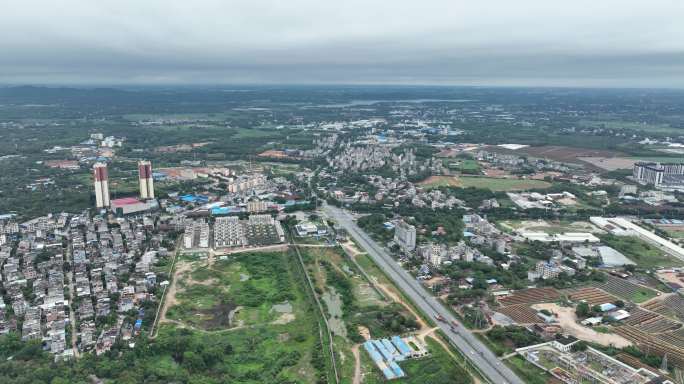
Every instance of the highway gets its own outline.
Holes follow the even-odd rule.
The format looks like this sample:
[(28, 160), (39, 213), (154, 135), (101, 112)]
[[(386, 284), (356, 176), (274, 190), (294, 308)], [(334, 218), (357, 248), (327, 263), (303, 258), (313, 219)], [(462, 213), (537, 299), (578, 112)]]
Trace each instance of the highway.
[[(487, 377), (493, 384), (524, 384), (524, 382), (478, 339), (460, 323), (458, 319), (440, 302), (425, 290), (418, 281), (400, 266), (385, 249), (380, 246), (365, 233), (361, 228), (357, 226), (350, 214), (343, 210), (326, 204), (322, 207), (324, 212), (341, 226), (367, 251), (369, 255), (406, 295), (425, 313), (429, 316), (441, 315), (447, 322), (436, 321), (437, 325), (442, 329), (450, 341), (454, 345), (479, 369), (480, 373)], [(452, 322), (459, 325), (452, 330)]]

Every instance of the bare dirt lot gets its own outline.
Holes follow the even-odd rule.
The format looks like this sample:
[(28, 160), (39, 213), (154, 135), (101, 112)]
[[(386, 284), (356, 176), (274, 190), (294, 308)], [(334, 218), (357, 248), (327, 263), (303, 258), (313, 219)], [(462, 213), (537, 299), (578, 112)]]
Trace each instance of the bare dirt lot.
[(563, 162), (580, 164), (584, 161), (578, 158), (613, 158), (624, 157), (624, 154), (616, 151), (569, 147), (563, 146), (548, 146), (528, 147), (513, 151), (508, 150), (493, 146), (490, 146), (486, 149), (496, 152), (521, 155), (527, 155), (531, 157), (542, 158)]
[(637, 160), (621, 157), (578, 157), (578, 159), (582, 161), (590, 164), (597, 167), (608, 171), (612, 171), (620, 169), (632, 169)]
[(564, 333), (572, 335), (581, 340), (594, 342), (606, 346), (612, 345), (620, 348), (632, 345), (630, 341), (616, 334), (610, 333), (601, 333), (577, 323), (577, 318), (572, 307), (562, 307), (554, 303), (533, 304), (532, 308), (539, 310), (546, 309), (558, 315), (557, 317), (559, 324), (563, 329)]

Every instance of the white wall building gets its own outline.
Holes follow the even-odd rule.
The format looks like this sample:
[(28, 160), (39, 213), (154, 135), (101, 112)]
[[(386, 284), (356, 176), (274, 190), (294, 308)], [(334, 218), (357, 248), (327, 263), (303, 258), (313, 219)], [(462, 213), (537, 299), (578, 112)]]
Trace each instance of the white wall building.
[(413, 251), (416, 246), (416, 230), (414, 226), (407, 223), (402, 220), (396, 225), (395, 230), (394, 239), (404, 251)]

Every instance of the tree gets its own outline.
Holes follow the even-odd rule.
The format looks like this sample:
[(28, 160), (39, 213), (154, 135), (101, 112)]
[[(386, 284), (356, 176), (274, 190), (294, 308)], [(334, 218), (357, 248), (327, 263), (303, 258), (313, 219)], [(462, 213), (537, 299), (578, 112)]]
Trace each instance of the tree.
[(575, 352), (586, 351), (588, 347), (588, 345), (586, 341), (580, 340), (572, 345), (571, 348), (572, 352)]
[(588, 317), (591, 313), (591, 311), (588, 303), (584, 302), (580, 302), (577, 306), (575, 312), (577, 316), (577, 317), (582, 318)]

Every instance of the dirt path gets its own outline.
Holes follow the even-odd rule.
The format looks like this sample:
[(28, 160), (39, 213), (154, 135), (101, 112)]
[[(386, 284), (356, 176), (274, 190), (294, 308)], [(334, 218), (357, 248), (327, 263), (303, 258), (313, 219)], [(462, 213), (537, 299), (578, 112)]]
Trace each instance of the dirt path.
[(159, 324), (163, 323), (168, 322), (166, 315), (168, 309), (174, 305), (179, 304), (176, 298), (177, 288), (177, 283), (181, 275), (186, 272), (191, 270), (192, 264), (187, 262), (179, 261), (177, 264), (172, 281), (168, 288), (164, 302), (159, 317)]
[(363, 254), (367, 254), (366, 253), (359, 250), (353, 242), (349, 241), (345, 242), (347, 243), (342, 243), (341, 246), (347, 250), (353, 255), (355, 256)]
[(362, 379), (361, 376), (361, 368), (360, 353), (359, 348), (361, 344), (357, 344), (352, 347), (351, 351), (354, 357), (355, 363), (354, 374), (352, 383), (355, 384), (361, 384)]

